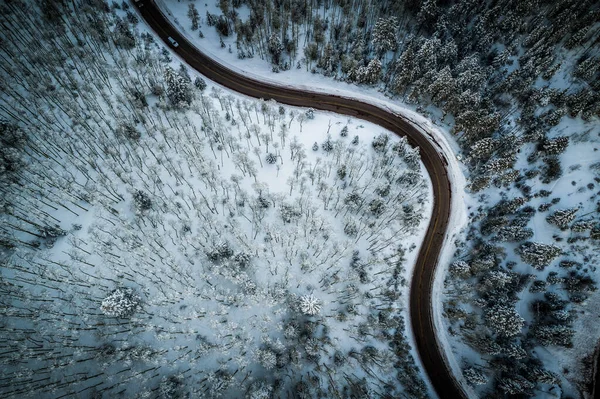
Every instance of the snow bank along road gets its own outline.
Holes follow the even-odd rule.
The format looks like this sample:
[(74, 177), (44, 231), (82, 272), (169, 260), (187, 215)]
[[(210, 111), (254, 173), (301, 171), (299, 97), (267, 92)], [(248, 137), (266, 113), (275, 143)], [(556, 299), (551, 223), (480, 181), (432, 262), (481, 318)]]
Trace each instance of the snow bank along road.
[[(295, 106), (308, 107), (356, 117), (374, 123), (399, 135), (406, 136), (410, 144), (420, 148), (421, 159), (432, 181), (434, 199), (433, 214), (417, 259), (411, 284), (410, 301), (410, 318), (418, 352), (432, 385), (439, 397), (454, 398), (466, 397), (458, 382), (454, 379), (437, 340), (434, 326), (431, 295), (437, 262), (441, 251), (449, 221), (451, 198), (450, 183), (447, 173), (447, 161), (426, 136), (404, 118), (371, 104), (348, 98), (279, 86), (252, 79), (229, 69), (201, 52), (184, 38), (159, 10), (151, 0), (141, 0), (134, 3), (145, 20), (161, 39), (188, 64), (209, 79), (230, 89), (251, 97), (276, 100), (281, 103)], [(172, 37), (178, 44), (177, 48), (167, 39)]]

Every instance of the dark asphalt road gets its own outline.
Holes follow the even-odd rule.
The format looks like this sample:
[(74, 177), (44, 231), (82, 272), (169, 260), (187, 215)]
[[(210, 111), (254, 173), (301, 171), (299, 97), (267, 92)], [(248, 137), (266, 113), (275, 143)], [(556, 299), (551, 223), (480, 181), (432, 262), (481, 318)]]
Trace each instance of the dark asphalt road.
[[(228, 69), (201, 52), (185, 39), (150, 0), (141, 0), (138, 4), (140, 14), (161, 39), (190, 66), (212, 81), (245, 95), (257, 98), (271, 99), (284, 104), (318, 109), (356, 117), (374, 123), (399, 135), (406, 136), (410, 144), (420, 148), (421, 159), (432, 181), (434, 199), (433, 214), (417, 259), (411, 284), (410, 303), (409, 309), (411, 322), (419, 355), (430, 380), (439, 398), (459, 398), (467, 397), (454, 378), (438, 343), (433, 319), (431, 294), (438, 260), (448, 225), (450, 212), (451, 196), (450, 183), (446, 171), (447, 162), (427, 136), (402, 117), (376, 106), (353, 99), (277, 86), (252, 79)], [(166, 40), (170, 36), (178, 42), (179, 46), (175, 48)]]

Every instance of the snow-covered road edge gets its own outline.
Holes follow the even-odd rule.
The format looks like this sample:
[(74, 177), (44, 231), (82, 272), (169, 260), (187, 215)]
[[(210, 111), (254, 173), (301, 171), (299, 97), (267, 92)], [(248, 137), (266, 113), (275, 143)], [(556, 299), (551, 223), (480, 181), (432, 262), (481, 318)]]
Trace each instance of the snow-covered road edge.
[[(320, 76), (310, 76), (320, 86), (292, 83), (284, 80), (296, 74), (274, 74), (267, 69), (252, 73), (224, 59), (206, 46), (207, 40), (199, 40), (180, 24), (162, 0), (154, 0), (159, 9), (190, 43), (224, 67), (237, 73), (281, 87), (326, 94), (355, 99), (380, 107), (401, 116), (418, 129), (424, 132), (426, 136), (439, 150), (448, 162), (447, 170), (452, 192), (449, 223), (440, 257), (433, 288), (432, 299), (435, 326), (438, 333), (438, 338), (448, 363), (465, 392), (472, 398), (475, 394), (462, 376), (461, 368), (451, 349), (446, 327), (443, 320), (443, 307), (442, 301), (446, 272), (455, 250), (454, 242), (467, 224), (466, 193), (466, 180), (455, 154), (458, 152), (458, 146), (451, 137), (449, 132), (406, 106), (392, 103), (381, 93), (372, 88), (366, 88)], [(424, 370), (416, 349), (416, 344), (410, 323), (406, 324), (411, 333), (409, 337), (415, 358), (421, 370)], [(435, 393), (427, 375), (423, 372), (423, 377), (427, 381), (430, 393)], [(298, 71), (302, 75), (310, 75), (305, 71)], [(352, 90), (340, 87), (343, 85), (352, 88)], [(293, 79), (297, 82), (308, 79)], [(432, 182), (428, 176), (429, 184)], [(420, 250), (420, 245), (416, 250)]]

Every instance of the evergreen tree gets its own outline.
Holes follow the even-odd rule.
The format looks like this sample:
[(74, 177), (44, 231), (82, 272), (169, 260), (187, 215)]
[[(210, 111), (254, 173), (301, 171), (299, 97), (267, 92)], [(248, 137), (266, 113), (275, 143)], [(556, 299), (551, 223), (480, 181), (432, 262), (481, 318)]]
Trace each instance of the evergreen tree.
[(557, 256), (561, 254), (562, 250), (556, 246), (533, 242), (526, 242), (518, 247), (516, 251), (520, 256), (522, 261), (542, 271), (546, 265), (547, 267)]
[(485, 317), (486, 325), (499, 335), (509, 337), (519, 335), (524, 325), (525, 321), (516, 311), (513, 306), (499, 304), (486, 311)]
[(558, 210), (546, 217), (546, 221), (551, 224), (558, 226), (562, 230), (569, 228), (569, 224), (573, 222), (579, 209), (580, 208), (572, 208), (566, 209)]
[(280, 38), (278, 34), (274, 32), (269, 38), (268, 43), (268, 50), (272, 57), (272, 62), (275, 66), (280, 64), (280, 58), (284, 48)]
[(397, 37), (398, 27), (398, 21), (396, 17), (392, 16), (391, 17), (378, 19), (373, 28), (372, 35), (372, 42), (378, 55), (383, 56), (385, 52), (395, 50), (398, 45)]
[(167, 85), (167, 98), (173, 107), (180, 108), (186, 105), (190, 105), (192, 101), (192, 92), (189, 81), (170, 67), (169, 66), (165, 68), (165, 81)]

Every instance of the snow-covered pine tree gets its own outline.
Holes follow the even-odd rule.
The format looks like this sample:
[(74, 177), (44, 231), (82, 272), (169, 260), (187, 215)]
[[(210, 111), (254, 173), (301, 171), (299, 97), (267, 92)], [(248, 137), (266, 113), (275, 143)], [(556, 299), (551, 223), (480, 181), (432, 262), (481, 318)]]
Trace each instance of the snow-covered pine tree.
[(398, 29), (398, 19), (392, 15), (391, 17), (378, 19), (373, 28), (372, 33), (372, 42), (378, 55), (383, 56), (385, 52), (395, 50), (398, 45), (397, 35)]
[(282, 53), (284, 49), (280, 36), (277, 32), (273, 32), (269, 38), (268, 43), (268, 50), (271, 55), (272, 59), (272, 65), (279, 65), (281, 60), (280, 59)]
[(558, 256), (563, 252), (559, 247), (535, 242), (527, 242), (520, 245), (515, 251), (520, 255), (522, 261), (530, 265), (539, 270), (543, 270), (547, 266)]
[(550, 215), (546, 217), (546, 221), (551, 224), (558, 226), (562, 230), (569, 228), (569, 224), (573, 222), (579, 209), (580, 208), (570, 208), (568, 209), (564, 209), (558, 210), (554, 212)]
[(193, 98), (191, 88), (189, 82), (172, 68), (168, 65), (165, 69), (165, 81), (167, 85), (167, 97), (173, 107), (180, 108), (190, 104)]
[(486, 375), (482, 373), (478, 368), (470, 367), (463, 370), (463, 375), (464, 377), (470, 385), (482, 385), (487, 383), (488, 379)]
[(545, 154), (550, 155), (558, 155), (564, 152), (567, 148), (569, 144), (569, 136), (561, 136), (553, 139), (544, 139), (541, 144), (541, 149)]
[(502, 336), (509, 337), (515, 336), (519, 334), (524, 326), (525, 321), (517, 312), (513, 306), (502, 304), (498, 304), (487, 310), (485, 316), (486, 325), (496, 333)]

